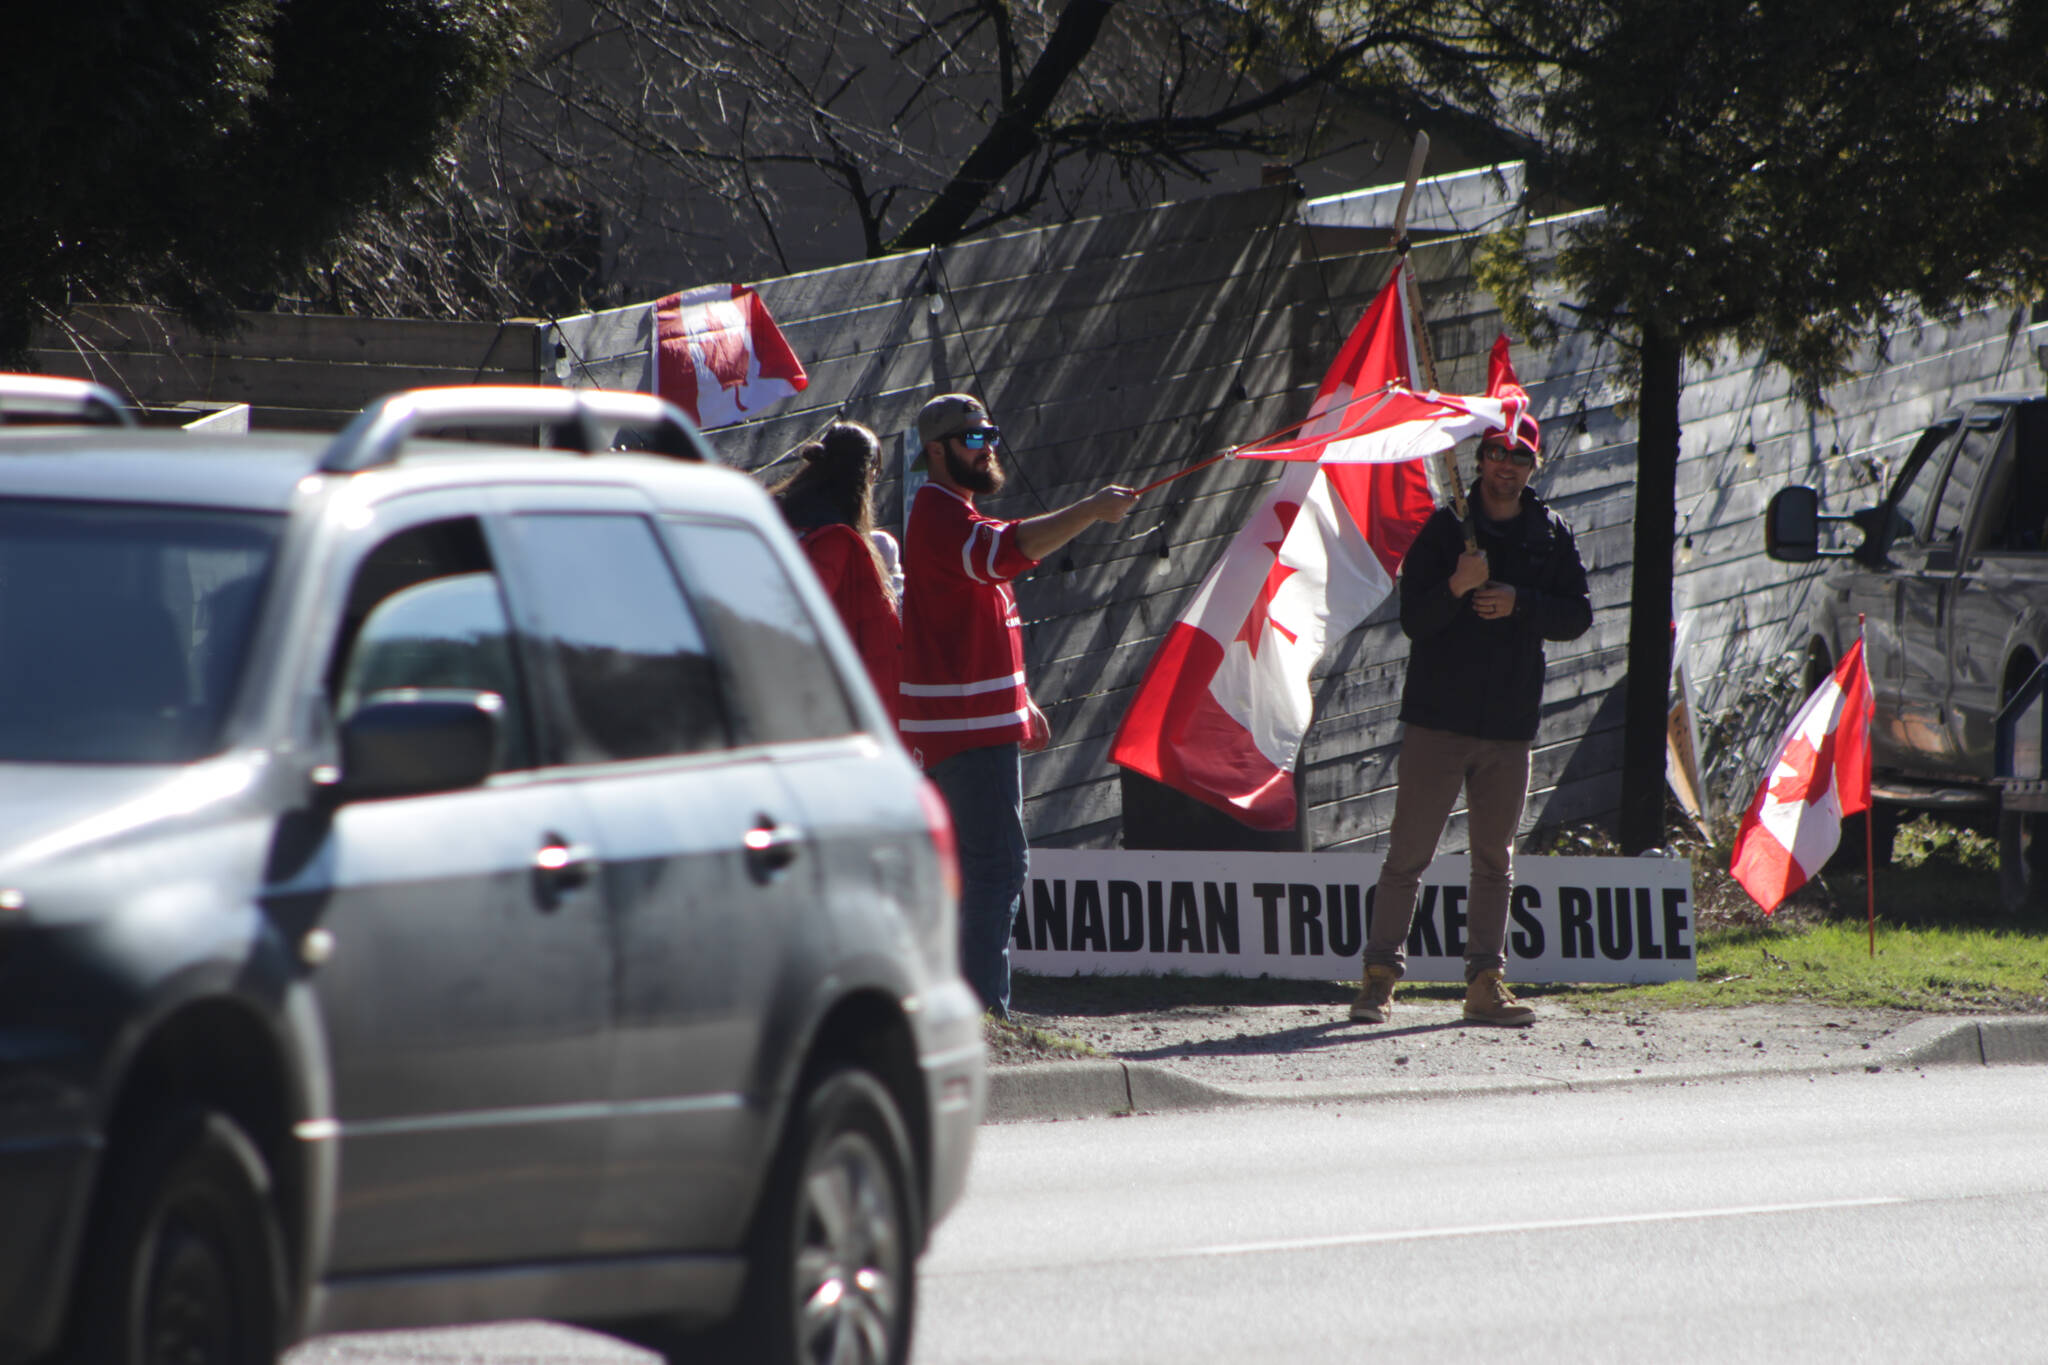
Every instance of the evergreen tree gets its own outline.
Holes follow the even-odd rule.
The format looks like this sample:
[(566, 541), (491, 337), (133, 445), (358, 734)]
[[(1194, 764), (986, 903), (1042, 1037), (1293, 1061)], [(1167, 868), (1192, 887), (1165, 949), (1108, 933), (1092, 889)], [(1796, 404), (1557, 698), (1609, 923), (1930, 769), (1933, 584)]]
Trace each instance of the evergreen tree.
[[(1575, 323), (1608, 331), (1633, 346), (1639, 374), (1635, 546), (1621, 842), (1631, 853), (1661, 843), (1679, 409), (1682, 362), (1732, 340), (1785, 367), (1816, 406), (1859, 344), (1878, 338), (1911, 307), (1937, 315), (1995, 300), (2040, 298), (2048, 274), (2048, 8), (2033, 0), (1516, 0), (1475, 0), (1476, 23), (1505, 103), (1526, 118), (1548, 149), (1540, 164), (1555, 189), (1602, 212), (1570, 232), (1556, 267), (1582, 300)], [(1488, 278), (1511, 296), (1515, 270), (1497, 268)]]

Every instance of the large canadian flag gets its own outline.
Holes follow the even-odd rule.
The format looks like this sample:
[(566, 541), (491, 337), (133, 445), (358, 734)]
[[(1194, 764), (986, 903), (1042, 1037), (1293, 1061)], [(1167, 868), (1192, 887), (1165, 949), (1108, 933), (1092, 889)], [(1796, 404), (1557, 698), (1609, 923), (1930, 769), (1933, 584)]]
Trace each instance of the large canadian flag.
[(685, 410), (702, 429), (741, 421), (768, 405), (808, 387), (808, 376), (756, 292), (744, 284), (712, 285), (665, 296), (655, 302), (655, 392)]
[(1867, 810), (1870, 804), (1871, 768), (1869, 741), (1872, 695), (1860, 638), (1794, 717), (1766, 768), (1765, 779), (1737, 829), (1731, 872), (1748, 893), (1767, 914), (1818, 872), (1839, 845), (1843, 817)]
[(1190, 607), (1162, 641), (1113, 744), (1112, 759), (1262, 829), (1285, 829), (1297, 821), (1292, 772), (1312, 716), (1310, 674), (1328, 640), (1352, 630), (1390, 591), (1399, 562), (1435, 505), (1422, 461), (1320, 464), (1316, 459), (1336, 436), (1355, 436), (1357, 399), (1409, 387), (1416, 364), (1405, 300), (1403, 261), (1348, 338), (1318, 391), (1304, 427), (1286, 468), (1204, 581)]

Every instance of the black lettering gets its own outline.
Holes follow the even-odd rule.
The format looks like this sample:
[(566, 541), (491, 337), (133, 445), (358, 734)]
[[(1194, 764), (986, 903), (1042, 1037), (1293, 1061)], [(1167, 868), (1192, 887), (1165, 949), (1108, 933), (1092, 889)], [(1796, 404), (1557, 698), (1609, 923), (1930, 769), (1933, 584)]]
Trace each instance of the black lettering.
[(1160, 881), (1147, 881), (1147, 922), (1149, 930), (1148, 941), (1154, 952), (1163, 951), (1166, 939), (1164, 920), (1163, 885)]
[(1584, 888), (1565, 886), (1560, 888), (1559, 926), (1561, 955), (1565, 958), (1590, 958), (1594, 955), (1592, 923), (1593, 903), (1591, 895)]
[(1622, 960), (1633, 956), (1632, 934), (1630, 925), (1627, 888), (1614, 889), (1602, 887), (1597, 889), (1597, 912), (1599, 944), (1602, 955), (1612, 960)]
[(1438, 938), (1434, 916), (1438, 888), (1432, 884), (1420, 887), (1416, 909), (1405, 951), (1411, 956), (1425, 956), (1440, 957), (1444, 955)]
[(1469, 888), (1462, 886), (1446, 886), (1443, 891), (1443, 919), (1445, 952), (1447, 956), (1462, 958), (1465, 954), (1466, 943), (1465, 930), (1469, 919), (1463, 905), (1469, 895)]
[(1289, 950), (1293, 956), (1322, 956), (1323, 940), (1321, 922), (1321, 897), (1318, 888), (1309, 884), (1290, 884), (1288, 889), (1290, 916)]
[(1686, 959), (1692, 956), (1691, 948), (1681, 940), (1689, 927), (1689, 916), (1682, 913), (1681, 908), (1689, 898), (1688, 892), (1681, 888), (1668, 888), (1662, 892), (1662, 906), (1666, 957), (1673, 959)]
[(1219, 885), (1212, 883), (1204, 883), (1204, 923), (1207, 953), (1240, 953), (1237, 892), (1236, 882)]
[(1118, 953), (1139, 951), (1144, 945), (1143, 889), (1134, 881), (1113, 880), (1109, 884), (1109, 950)]
[(1358, 955), (1362, 949), (1360, 890), (1356, 884), (1340, 886), (1334, 884), (1327, 887), (1326, 914), (1331, 955), (1345, 959)]
[(1168, 928), (1165, 943), (1167, 952), (1203, 952), (1193, 882), (1177, 881), (1170, 884), (1169, 896)]
[[(1033, 879), (1032, 933), (1037, 950), (1066, 951), (1068, 937), (1067, 890), (1065, 881), (1048, 882), (1043, 879)], [(1031, 948), (1033, 944), (1024, 941), (1024, 917), (1019, 915), (1017, 942), (1020, 947)]]
[(1635, 890), (1636, 935), (1639, 959), (1661, 959), (1664, 954), (1655, 937), (1652, 922), (1652, 902), (1650, 888), (1638, 886)]
[(1286, 885), (1277, 883), (1256, 883), (1252, 885), (1253, 896), (1260, 901), (1262, 919), (1264, 952), (1271, 957), (1279, 954), (1278, 903), (1286, 894)]
[(1542, 906), (1540, 893), (1536, 888), (1528, 886), (1516, 886), (1511, 900), (1512, 938), (1514, 956), (1528, 960), (1542, 956), (1545, 950), (1545, 937), (1542, 921), (1532, 912)]
[(1074, 950), (1078, 952), (1092, 947), (1097, 952), (1108, 952), (1099, 882), (1091, 880), (1076, 881), (1074, 886), (1072, 932)]

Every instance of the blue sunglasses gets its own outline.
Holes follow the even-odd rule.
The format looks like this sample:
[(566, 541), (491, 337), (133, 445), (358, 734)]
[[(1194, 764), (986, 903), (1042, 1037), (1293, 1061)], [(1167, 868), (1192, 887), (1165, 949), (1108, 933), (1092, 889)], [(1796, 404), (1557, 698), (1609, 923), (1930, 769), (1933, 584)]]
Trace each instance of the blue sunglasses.
[(999, 427), (990, 426), (961, 433), (957, 437), (968, 450), (979, 450), (1000, 441), (1001, 433)]

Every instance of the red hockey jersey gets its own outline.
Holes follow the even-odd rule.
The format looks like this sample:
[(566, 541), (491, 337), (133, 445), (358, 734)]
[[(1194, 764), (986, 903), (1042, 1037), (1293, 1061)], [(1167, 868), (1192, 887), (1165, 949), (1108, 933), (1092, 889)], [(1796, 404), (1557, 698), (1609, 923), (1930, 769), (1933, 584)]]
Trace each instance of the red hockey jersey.
[(1027, 732), (1028, 700), (1020, 619), (1010, 581), (1037, 564), (1016, 546), (1016, 525), (978, 514), (970, 499), (929, 482), (916, 493), (906, 532), (904, 551), (903, 666), (898, 715), (902, 739), (927, 770), (962, 750), (1024, 740)]

